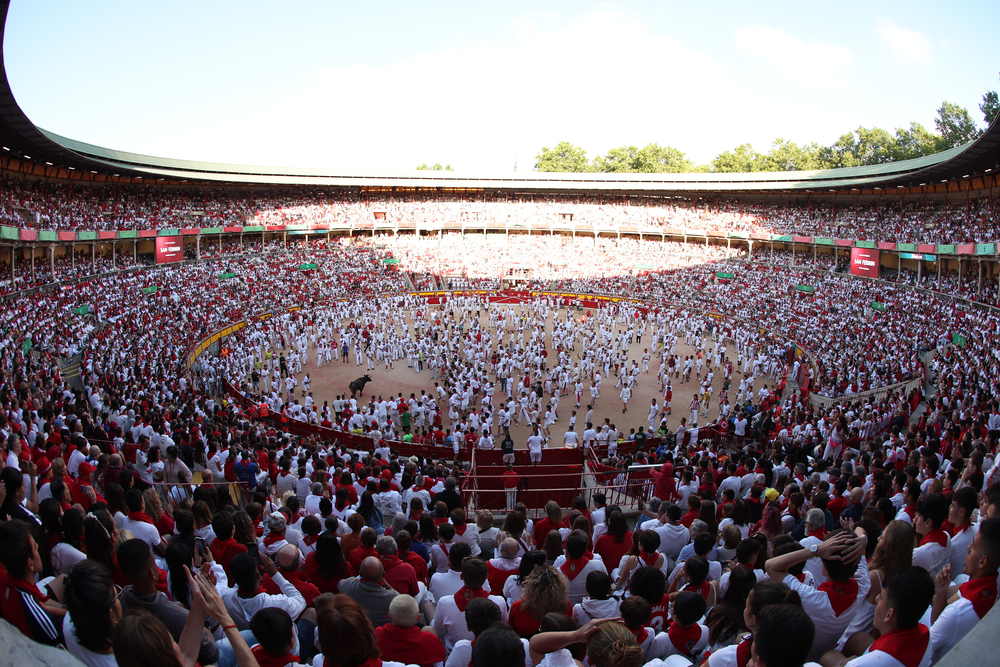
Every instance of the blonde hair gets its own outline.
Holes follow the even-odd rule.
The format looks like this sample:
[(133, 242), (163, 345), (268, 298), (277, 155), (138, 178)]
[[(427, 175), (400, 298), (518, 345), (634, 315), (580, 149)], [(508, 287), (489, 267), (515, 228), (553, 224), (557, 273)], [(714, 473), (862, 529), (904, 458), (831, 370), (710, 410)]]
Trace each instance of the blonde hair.
[(587, 655), (591, 664), (595, 667), (641, 667), (645, 661), (643, 651), (638, 645), (635, 637), (632, 632), (618, 622), (611, 621), (601, 624), (590, 638), (587, 645)]
[(163, 515), (163, 507), (159, 496), (155, 488), (151, 487), (142, 492), (145, 509), (145, 513), (155, 522), (159, 520)]
[(481, 530), (487, 530), (493, 526), (494, 518), (490, 511), (485, 509), (478, 511), (476, 519), (476, 525)]
[(534, 619), (539, 620), (547, 614), (553, 612), (566, 614), (568, 594), (568, 581), (563, 573), (551, 566), (541, 565), (536, 567), (524, 580), (521, 596), (521, 609)]

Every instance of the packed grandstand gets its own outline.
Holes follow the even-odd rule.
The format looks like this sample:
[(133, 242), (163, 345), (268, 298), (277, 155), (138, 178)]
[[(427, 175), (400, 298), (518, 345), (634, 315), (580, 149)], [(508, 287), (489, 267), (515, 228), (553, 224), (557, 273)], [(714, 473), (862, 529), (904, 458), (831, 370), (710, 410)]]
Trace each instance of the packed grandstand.
[[(998, 125), (976, 143), (910, 171), (948, 177), (896, 185), (901, 173), (843, 176), (844, 186), (775, 188), (749, 176), (737, 190), (721, 180), (698, 186), (616, 183), (512, 182), (497, 187), (414, 187), (388, 179), (380, 186), (250, 183), (240, 173), (148, 183), (153, 164), (113, 165), (75, 153), (100, 179), (85, 180), (20, 153), (0, 159), (0, 483), (0, 617), (37, 646), (62, 647), (86, 666), (419, 667), (642, 667), (772, 667), (948, 664), (993, 619), (1000, 559), (1000, 347)], [(3, 141), (41, 142), (30, 154), (70, 149), (3, 116)], [(406, 372), (413, 393), (393, 395), (378, 385)]]

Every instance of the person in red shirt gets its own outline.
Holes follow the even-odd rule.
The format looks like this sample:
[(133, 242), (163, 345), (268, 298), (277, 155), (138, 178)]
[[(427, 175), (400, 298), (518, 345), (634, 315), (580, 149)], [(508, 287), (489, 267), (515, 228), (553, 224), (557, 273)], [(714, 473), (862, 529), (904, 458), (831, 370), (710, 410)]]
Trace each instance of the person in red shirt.
[(361, 532), (360, 539), (362, 545), (350, 551), (349, 560), (351, 566), (355, 572), (359, 572), (361, 563), (366, 557), (378, 555), (375, 547), (378, 537), (373, 528), (366, 527)]
[[(287, 544), (278, 550), (276, 557), (276, 563), (282, 576), (298, 590), (304, 597), (307, 607), (312, 607), (314, 599), (320, 595), (322, 591), (309, 580), (309, 576), (299, 570), (300, 553), (297, 546), (291, 544)], [(281, 595), (281, 588), (269, 577), (264, 577), (263, 585), (267, 593), (274, 595)]]
[(93, 502), (97, 502), (106, 503), (105, 499), (94, 489), (92, 480), (95, 469), (93, 465), (83, 461), (78, 468), (78, 477), (71, 482), (71, 492), (73, 503), (79, 503), (86, 512)]
[(563, 522), (562, 511), (557, 502), (549, 500), (545, 506), (546, 517), (537, 522), (534, 529), (533, 540), (536, 549), (543, 549), (546, 538), (549, 532), (563, 527)]
[(600, 555), (604, 563), (619, 563), (624, 555), (631, 551), (633, 540), (633, 533), (629, 530), (624, 514), (617, 510), (612, 512), (608, 520), (608, 531), (598, 539), (593, 552)]
[(377, 556), (384, 568), (384, 581), (399, 593), (416, 597), (420, 591), (416, 574), (413, 567), (399, 558), (397, 554), (398, 548), (394, 537), (384, 536), (378, 539), (376, 548)]
[(680, 519), (680, 524), (687, 528), (690, 528), (692, 522), (698, 518), (701, 510), (701, 500), (699, 496), (692, 495), (687, 498), (688, 506), (688, 512)]
[(352, 566), (345, 558), (335, 534), (330, 532), (325, 532), (320, 534), (316, 544), (316, 549), (308, 555), (305, 563), (304, 570), (310, 581), (324, 593), (338, 593), (338, 583), (343, 579), (355, 576), (356, 572)]
[(506, 471), (501, 476), (506, 498), (506, 511), (509, 512), (513, 511), (516, 501), (517, 490), (520, 480), (520, 476), (513, 469), (513, 464), (507, 464)]
[(375, 629), (375, 639), (383, 659), (423, 667), (432, 667), (443, 662), (447, 656), (443, 642), (433, 632), (421, 630), (416, 624), (420, 615), (416, 601), (411, 597), (404, 595), (398, 595), (390, 603), (388, 612), (389, 623)]

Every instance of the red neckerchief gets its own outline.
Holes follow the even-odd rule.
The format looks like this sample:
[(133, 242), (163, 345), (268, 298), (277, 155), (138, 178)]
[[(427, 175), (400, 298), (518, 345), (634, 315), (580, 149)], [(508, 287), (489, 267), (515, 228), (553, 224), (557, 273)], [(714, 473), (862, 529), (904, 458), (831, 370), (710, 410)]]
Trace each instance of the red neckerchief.
[(461, 526), (456, 526), (455, 529), (456, 535), (461, 536), (463, 536), (468, 524), (464, 524)]
[(654, 552), (650, 554), (641, 551), (639, 554), (639, 559), (644, 562), (648, 566), (653, 566), (660, 556), (659, 552)]
[(927, 533), (921, 540), (918, 546), (922, 546), (926, 544), (936, 543), (943, 547), (948, 546), (948, 535), (944, 530), (940, 529)]
[(997, 580), (995, 576), (990, 575), (985, 577), (971, 580), (959, 586), (959, 593), (961, 597), (969, 601), (980, 619), (984, 617), (989, 610), (993, 607), (997, 597)]
[(448, 545), (444, 542), (440, 542), (439, 545), (447, 558), (448, 556)]
[(299, 664), (299, 656), (291, 654), (275, 655), (266, 651), (262, 646), (258, 644), (251, 649), (252, 652), (260, 667), (282, 667), (289, 663)]
[(815, 537), (821, 541), (825, 539), (829, 532), (826, 528), (822, 526), (812, 531), (809, 535), (811, 537)]
[(231, 538), (226, 540), (215, 539), (210, 547), (210, 549), (214, 558), (217, 562), (221, 561), (225, 553), (226, 549), (237, 544), (236, 538)]
[(837, 582), (829, 581), (825, 582), (818, 587), (818, 590), (827, 594), (831, 606), (834, 612), (835, 616), (839, 617), (843, 613), (852, 606), (857, 599), (858, 593), (858, 583), (853, 578), (845, 582)]
[(801, 583), (805, 583), (805, 571), (802, 572), (798, 574), (796, 574), (788, 573), (790, 574), (794, 577)]
[(880, 651), (891, 656), (907, 667), (918, 667), (927, 651), (930, 639), (930, 630), (924, 625), (919, 623), (911, 628), (893, 631), (883, 635), (871, 645), (868, 652)]
[(711, 583), (707, 580), (696, 586), (691, 584), (686, 585), (683, 590), (697, 593), (707, 600), (708, 593), (711, 588)]
[(644, 641), (645, 642), (649, 635), (649, 631), (643, 626), (639, 631), (632, 631), (636, 639), (637, 644), (641, 647)]
[(584, 557), (573, 559), (567, 558), (565, 563), (560, 568), (564, 575), (572, 582), (583, 570), (589, 561)]
[[(383, 661), (376, 657), (372, 657), (359, 664), (357, 667), (382, 667)], [(328, 659), (324, 658), (323, 667), (344, 667), (336, 664), (330, 664)]]
[(49, 597), (40, 593), (34, 584), (11, 577), (4, 572), (2, 576), (4, 580), (0, 597), (0, 609), (3, 613), (3, 617), (20, 630), (25, 635), (30, 637), (32, 634), (19, 592), (27, 593), (33, 597), (36, 602), (40, 604), (48, 601)]
[(737, 667), (746, 667), (751, 657), (752, 638), (752, 634), (751, 634), (737, 645), (736, 654), (736, 659)]
[(319, 534), (314, 535), (304, 535), (302, 540), (306, 546), (311, 546), (318, 541)]
[(269, 532), (267, 536), (265, 536), (263, 541), (265, 546), (271, 546), (277, 542), (282, 541), (286, 538), (283, 533)]
[(904, 512), (911, 520), (915, 517), (916, 507), (914, 504), (913, 506), (908, 506), (904, 507)]
[(144, 512), (134, 512), (130, 511), (128, 514), (128, 518), (134, 521), (143, 522), (147, 523), (151, 525), (155, 525), (151, 518)]
[(454, 593), (454, 599), (457, 607), (460, 612), (464, 613), (467, 605), (472, 599), (481, 598), (485, 598), (489, 596), (488, 592), (484, 590), (471, 590), (464, 586)]
[(688, 628), (681, 628), (679, 624), (675, 622), (670, 627), (668, 631), (668, 636), (672, 644), (680, 654), (690, 654), (693, 650), (696, 643), (701, 639), (702, 633), (701, 626), (697, 623), (692, 623)]

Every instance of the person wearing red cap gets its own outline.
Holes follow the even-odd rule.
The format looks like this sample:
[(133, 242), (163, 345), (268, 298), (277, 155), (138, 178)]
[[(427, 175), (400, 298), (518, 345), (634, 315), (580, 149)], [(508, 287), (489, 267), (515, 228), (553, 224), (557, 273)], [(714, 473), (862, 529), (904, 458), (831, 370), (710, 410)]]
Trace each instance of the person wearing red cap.
[(78, 473), (78, 477), (71, 482), (70, 488), (73, 502), (82, 506), (85, 511), (89, 510), (90, 505), (95, 502), (107, 503), (101, 495), (97, 493), (93, 486), (93, 474), (95, 470), (95, 466), (85, 461), (79, 464)]

